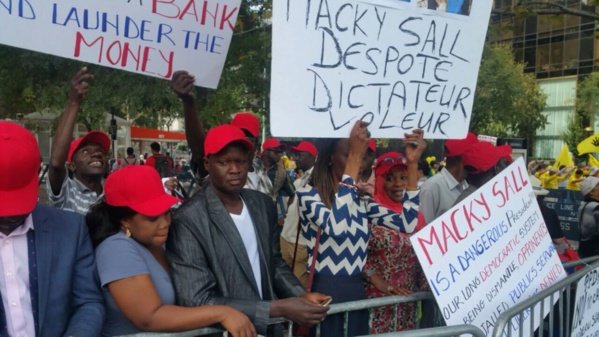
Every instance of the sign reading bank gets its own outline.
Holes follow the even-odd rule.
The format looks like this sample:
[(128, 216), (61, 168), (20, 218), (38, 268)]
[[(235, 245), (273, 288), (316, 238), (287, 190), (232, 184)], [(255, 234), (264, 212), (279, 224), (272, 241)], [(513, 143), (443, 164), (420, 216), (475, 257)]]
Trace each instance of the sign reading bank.
[(43, 0), (0, 0), (0, 43), (26, 49), (160, 78), (170, 79), (175, 70), (187, 70), (196, 77), (196, 85), (216, 89), (222, 71), (240, 6), (240, 0)]

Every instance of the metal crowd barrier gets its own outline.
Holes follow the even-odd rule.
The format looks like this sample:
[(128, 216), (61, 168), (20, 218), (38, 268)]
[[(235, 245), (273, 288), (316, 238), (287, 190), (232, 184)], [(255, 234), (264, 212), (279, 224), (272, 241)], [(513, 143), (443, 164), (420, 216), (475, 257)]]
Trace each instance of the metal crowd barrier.
[[(535, 334), (534, 323), (534, 319), (530, 319), (527, 327), (523, 323), (527, 317), (533, 318), (540, 317), (540, 324), (538, 328), (538, 336), (551, 337), (569, 337), (571, 333), (571, 323), (573, 312), (573, 308), (576, 295), (576, 285), (578, 281), (593, 269), (599, 266), (599, 257), (596, 256), (567, 264), (569, 268), (583, 263), (586, 267), (568, 276), (564, 279), (545, 289), (507, 310), (498, 317), (493, 330), (492, 337), (502, 337), (523, 336), (526, 330), (531, 337)], [(557, 297), (557, 303), (553, 304)], [(547, 318), (542, 318), (548, 314)]]
[[(352, 311), (389, 306), (394, 306), (394, 315), (396, 318), (398, 311), (398, 305), (404, 303), (419, 302), (428, 299), (434, 299), (433, 295), (429, 292), (418, 292), (407, 296), (391, 296), (336, 304), (332, 304), (330, 309), (328, 315), (341, 313), (345, 313), (345, 331), (337, 336), (322, 336), (325, 337), (345, 337), (346, 335), (348, 320), (348, 313)], [(121, 337), (185, 337), (204, 336), (219, 333), (224, 333), (221, 329), (211, 328), (204, 328), (176, 333), (140, 333)], [(269, 324), (279, 324), (284, 323), (289, 325), (286, 336), (292, 337), (292, 330), (293, 322), (279, 318), (271, 320)], [(319, 326), (316, 330), (316, 337), (320, 336)], [(479, 334), (474, 337), (482, 337)], [(420, 335), (413, 335), (416, 337)], [(396, 320), (395, 318), (394, 325)]]
[(399, 332), (361, 336), (359, 337), (429, 337), (451, 337), (456, 336), (471, 335), (475, 337), (485, 337), (484, 332), (479, 328), (475, 326), (471, 325), (454, 325), (456, 326), (451, 326), (432, 328), (421, 329), (411, 330)]
[[(525, 328), (529, 328), (530, 336), (534, 335), (534, 324), (525, 327), (522, 324), (514, 324), (513, 318), (518, 317), (519, 322), (524, 321), (525, 314), (532, 317), (540, 314), (544, 317), (548, 309), (549, 316), (545, 319), (540, 321), (538, 336), (549, 337), (569, 337), (574, 304), (576, 283), (591, 270), (599, 265), (599, 255), (563, 264), (565, 268), (571, 268), (584, 264), (585, 268), (575, 272), (559, 282), (503, 312), (498, 318), (491, 336), (496, 337), (524, 336)], [(397, 317), (399, 304), (417, 302), (434, 298), (431, 292), (420, 292), (405, 296), (393, 296), (342, 303), (332, 304), (328, 315), (344, 313), (345, 330), (337, 336), (322, 336), (325, 337), (346, 337), (349, 312), (388, 306), (393, 306), (395, 319)], [(461, 325), (422, 329), (418, 329), (418, 320), (416, 329), (369, 336), (374, 337), (445, 337), (469, 334), (475, 337), (484, 337), (485, 335), (481, 329), (472, 325)], [(203, 328), (179, 333), (138, 333), (126, 337), (183, 337), (204, 336), (213, 334), (224, 333), (221, 329), (213, 328)], [(269, 324), (289, 324), (286, 336), (292, 337), (292, 328), (293, 323), (283, 319), (279, 318), (271, 320)], [(552, 302), (557, 298), (557, 304), (544, 304), (548, 300)], [(319, 327), (317, 326), (316, 337), (320, 337)], [(517, 334), (512, 332), (512, 327), (518, 328)], [(396, 319), (393, 320), (393, 327), (395, 328)], [(505, 335), (503, 330), (510, 328)]]

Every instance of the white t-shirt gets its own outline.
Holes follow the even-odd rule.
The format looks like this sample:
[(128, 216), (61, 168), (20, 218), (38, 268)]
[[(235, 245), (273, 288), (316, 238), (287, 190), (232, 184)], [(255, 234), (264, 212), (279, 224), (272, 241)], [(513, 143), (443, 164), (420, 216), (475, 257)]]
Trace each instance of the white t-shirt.
[(238, 215), (229, 213), (233, 220), (244, 244), (252, 269), (259, 293), (261, 298), (263, 298), (261, 280), (260, 256), (259, 256), (257, 239), (254, 225), (244, 202), (241, 214)]

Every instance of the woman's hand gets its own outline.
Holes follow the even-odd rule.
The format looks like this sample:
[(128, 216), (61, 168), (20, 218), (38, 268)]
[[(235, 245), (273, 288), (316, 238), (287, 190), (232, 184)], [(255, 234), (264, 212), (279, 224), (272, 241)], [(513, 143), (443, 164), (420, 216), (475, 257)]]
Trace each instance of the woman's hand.
[(411, 293), (407, 290), (402, 288), (398, 288), (394, 287), (387, 282), (383, 277), (377, 274), (373, 274), (370, 278), (370, 283), (378, 290), (383, 293), (387, 295), (401, 295), (406, 296)]
[(406, 134), (403, 140), (405, 147), (406, 158), (408, 163), (415, 163), (417, 164), (420, 159), (422, 154), (426, 148), (427, 144), (423, 137), (424, 131), (421, 129), (414, 129), (411, 134)]
[(352, 128), (348, 142), (348, 153), (345, 165), (344, 173), (350, 176), (356, 183), (359, 179), (359, 173), (361, 169), (363, 160), (367, 150), (370, 138), (370, 134), (367, 128), (368, 124), (362, 121), (357, 121)]
[(357, 121), (354, 125), (350, 133), (349, 142), (349, 156), (353, 155), (360, 158), (363, 158), (368, 148), (368, 144), (370, 139), (370, 134), (367, 128), (368, 124), (363, 121)]
[(239, 311), (235, 309), (227, 307), (224, 319), (220, 322), (224, 329), (227, 330), (232, 337), (256, 337), (257, 335), (256, 331), (254, 326), (246, 315)]

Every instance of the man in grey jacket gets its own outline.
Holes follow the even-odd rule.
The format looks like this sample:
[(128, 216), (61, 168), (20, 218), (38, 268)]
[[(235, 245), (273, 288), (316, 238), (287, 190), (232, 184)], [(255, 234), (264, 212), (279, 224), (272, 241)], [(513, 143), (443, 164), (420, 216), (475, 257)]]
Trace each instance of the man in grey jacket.
[(249, 153), (254, 148), (240, 129), (230, 125), (221, 125), (207, 132), (204, 145), (205, 166), (209, 174), (207, 185), (183, 205), (174, 216), (167, 247), (167, 254), (179, 303), (188, 306), (211, 304), (229, 305), (247, 314), (253, 322), (259, 335), (278, 336), (282, 334), (280, 327), (268, 327), (269, 317), (283, 317), (304, 325), (314, 325), (323, 320), (329, 307), (319, 304), (328, 300), (328, 296), (316, 293), (307, 293), (282, 259), (279, 250), (279, 231), (276, 210), (271, 198), (260, 192), (244, 189), (249, 165)]

